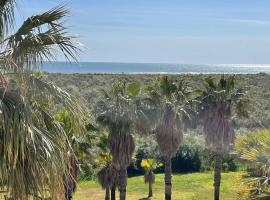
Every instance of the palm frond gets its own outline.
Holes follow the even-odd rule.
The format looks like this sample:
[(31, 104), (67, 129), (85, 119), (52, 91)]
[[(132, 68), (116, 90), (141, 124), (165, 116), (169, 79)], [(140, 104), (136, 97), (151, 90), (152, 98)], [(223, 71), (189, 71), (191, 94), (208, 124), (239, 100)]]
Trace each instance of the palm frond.
[(59, 20), (61, 20), (69, 14), (69, 10), (66, 9), (65, 6), (61, 6), (63, 5), (59, 6), (58, 6), (48, 11), (41, 14), (36, 15), (32, 16), (25, 20), (21, 27), (18, 30), (14, 36), (17, 37), (23, 37), (21, 36), (27, 35), (31, 32), (41, 32), (42, 27), (43, 25), (47, 25), (52, 27), (57, 26), (64, 28), (60, 22), (59, 24)]
[(22, 66), (27, 66), (30, 70), (34, 66), (41, 63), (45, 60), (56, 60), (55, 56), (54, 51), (59, 50), (68, 60), (71, 59), (76, 60), (77, 56), (77, 51), (78, 49), (73, 40), (75, 38), (66, 34), (67, 29), (62, 24), (59, 20), (66, 16), (68, 12), (62, 5), (40, 15), (33, 16), (27, 19), (14, 35), (9, 36), (6, 40), (7, 45), (6, 49), (6, 53), (17, 65)]
[[(11, 196), (18, 199), (27, 198), (31, 196), (37, 197), (44, 196), (44, 191), (52, 189), (61, 191), (61, 181), (64, 174), (68, 174), (66, 166), (68, 166), (66, 158), (63, 153), (65, 150), (65, 133), (59, 124), (54, 121), (52, 116), (43, 109), (33, 111), (29, 101), (21, 95), (19, 90), (15, 86), (9, 85), (9, 88), (2, 87), (0, 90), (2, 98), (0, 108), (1, 114), (0, 127), (1, 125), (0, 138), (1, 144), (0, 153), (1, 157), (0, 178), (1, 183), (5, 183), (5, 185), (9, 191)], [(50, 188), (50, 184), (54, 184), (55, 188)], [(56, 177), (58, 182), (54, 182)], [(18, 186), (17, 182), (20, 182), (20, 186)], [(53, 190), (48, 192), (52, 194)]]

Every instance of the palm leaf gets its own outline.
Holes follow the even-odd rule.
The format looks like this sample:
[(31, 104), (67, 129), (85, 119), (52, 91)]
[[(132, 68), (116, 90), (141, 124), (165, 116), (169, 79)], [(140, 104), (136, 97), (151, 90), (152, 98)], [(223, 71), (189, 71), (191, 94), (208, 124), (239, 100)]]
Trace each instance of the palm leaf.
[(66, 32), (66, 28), (59, 21), (69, 12), (62, 6), (53, 9), (40, 15), (38, 15), (28, 18), (18, 30), (17, 32), (6, 39), (7, 47), (6, 51), (8, 56), (19, 66), (26, 66), (31, 69), (35, 65), (45, 60), (55, 60), (55, 54), (52, 52), (55, 50), (59, 50), (68, 60), (72, 59), (76, 60), (76, 53), (78, 49), (73, 41), (74, 37), (68, 36)]

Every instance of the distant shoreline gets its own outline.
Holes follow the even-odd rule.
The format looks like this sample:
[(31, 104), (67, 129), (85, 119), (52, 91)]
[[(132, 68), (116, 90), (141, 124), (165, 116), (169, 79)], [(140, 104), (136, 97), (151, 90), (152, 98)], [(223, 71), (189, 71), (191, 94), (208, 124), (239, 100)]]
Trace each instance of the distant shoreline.
[(166, 72), (147, 72), (143, 72), (125, 73), (104, 73), (91, 72), (83, 73), (73, 72), (69, 73), (57, 72), (48, 72), (44, 71), (44, 73), (48, 74), (52, 74), (71, 75), (92, 75), (223, 75), (221, 74), (230, 75), (258, 75), (263, 74), (270, 75), (270, 72), (266, 72), (250, 73), (233, 73), (215, 72), (212, 73), (210, 72), (203, 73), (199, 72), (187, 72), (189, 73), (183, 72), (176, 73)]
[(58, 73), (71, 74), (75, 73), (82, 74), (252, 74), (265, 73), (270, 74), (270, 65), (241, 65), (237, 64), (223, 65), (206, 65), (176, 64), (170, 64), (132, 63), (98, 63), (94, 62), (84, 63), (74, 63), (54, 62), (50, 63), (46, 62), (41, 68), (41, 71), (51, 73)]

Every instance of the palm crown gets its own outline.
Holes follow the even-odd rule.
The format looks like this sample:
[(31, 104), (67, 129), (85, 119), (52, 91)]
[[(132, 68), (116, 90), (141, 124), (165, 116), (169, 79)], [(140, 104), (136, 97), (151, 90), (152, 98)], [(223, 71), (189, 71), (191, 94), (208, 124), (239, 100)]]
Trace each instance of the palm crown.
[(215, 151), (228, 151), (230, 147), (234, 140), (234, 133), (233, 128), (231, 122), (231, 117), (235, 114), (247, 117), (248, 113), (246, 107), (248, 102), (245, 98), (245, 93), (243, 89), (235, 89), (235, 77), (233, 76), (226, 77), (223, 75), (217, 83), (212, 77), (205, 78), (205, 88), (199, 98), (200, 99), (199, 110), (201, 116), (203, 120), (204, 132), (206, 137), (206, 141), (210, 148)]
[[(108, 140), (109, 148), (113, 157), (113, 164), (117, 167), (123, 166), (127, 166), (131, 161), (131, 155), (134, 150), (134, 143), (131, 134), (135, 129), (136, 120), (139, 112), (137, 108), (139, 104), (140, 98), (140, 86), (136, 83), (128, 84), (124, 81), (120, 81), (114, 83), (108, 92), (104, 91), (104, 99), (98, 102), (96, 111), (98, 115), (97, 121), (109, 130), (109, 138)], [(128, 145), (125, 147), (123, 146)]]
[[(146, 99), (149, 105), (150, 114), (151, 116), (153, 129), (157, 132), (157, 139), (160, 144), (160, 148), (162, 155), (168, 157), (172, 157), (177, 150), (182, 139), (182, 129), (184, 126), (185, 119), (189, 119), (194, 112), (193, 106), (194, 102), (194, 96), (195, 92), (190, 92), (187, 87), (186, 83), (182, 80), (178, 81), (173, 81), (171, 77), (165, 76), (160, 79), (156, 81), (153, 85), (147, 88), (148, 93), (148, 97)], [(160, 143), (164, 143), (163, 145)]]

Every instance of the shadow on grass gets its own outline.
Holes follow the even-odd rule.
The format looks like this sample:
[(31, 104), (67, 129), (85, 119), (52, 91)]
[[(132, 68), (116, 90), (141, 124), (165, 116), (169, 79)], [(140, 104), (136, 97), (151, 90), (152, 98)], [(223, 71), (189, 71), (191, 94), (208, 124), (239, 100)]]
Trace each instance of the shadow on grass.
[(141, 200), (151, 200), (151, 198), (149, 197), (144, 198), (138, 199)]

